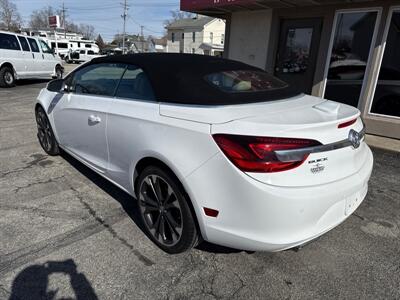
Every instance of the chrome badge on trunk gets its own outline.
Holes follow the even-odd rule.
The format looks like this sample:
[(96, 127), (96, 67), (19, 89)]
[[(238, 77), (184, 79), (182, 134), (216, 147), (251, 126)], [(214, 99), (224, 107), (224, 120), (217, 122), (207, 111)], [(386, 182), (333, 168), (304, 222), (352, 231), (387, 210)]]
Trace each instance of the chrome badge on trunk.
[(352, 129), (349, 131), (349, 135), (348, 138), (353, 147), (356, 149), (360, 146), (362, 138), (362, 135), (356, 131)]

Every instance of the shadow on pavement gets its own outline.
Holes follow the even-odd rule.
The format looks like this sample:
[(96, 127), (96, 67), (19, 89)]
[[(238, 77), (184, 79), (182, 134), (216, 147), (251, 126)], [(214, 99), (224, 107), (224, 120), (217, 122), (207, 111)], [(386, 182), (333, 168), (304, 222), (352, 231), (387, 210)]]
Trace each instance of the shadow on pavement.
[(18, 80), (16, 83), (17, 86), (23, 86), (35, 84), (46, 83), (52, 80), (53, 79), (20, 79), (22, 80)]
[(43, 264), (32, 265), (26, 268), (19, 273), (13, 281), (11, 293), (9, 300), (31, 299), (30, 300), (56, 299), (57, 295), (58, 289), (52, 290), (48, 290), (49, 280), (50, 274), (64, 274), (69, 276), (71, 287), (75, 294), (75, 299), (80, 300), (97, 300), (98, 298), (88, 279), (82, 273), (78, 273), (76, 263), (71, 259), (63, 261), (49, 261)]
[[(142, 231), (150, 239), (144, 228), (144, 225), (139, 214), (139, 210), (136, 199), (119, 188), (90, 169), (68, 154), (62, 150), (61, 156), (72, 166), (83, 175), (112, 197), (119, 202), (124, 210), (132, 220)], [(203, 242), (196, 247), (196, 249), (207, 252), (214, 253), (226, 253), (224, 254), (241, 252), (243, 251), (227, 247), (217, 245), (206, 242)]]
[(61, 154), (62, 158), (66, 160), (69, 164), (100, 188), (114, 199), (119, 202), (124, 210), (137, 226), (145, 233), (144, 229), (139, 213), (139, 209), (137, 205), (136, 199), (107, 180), (90, 169), (68, 154), (62, 150)]

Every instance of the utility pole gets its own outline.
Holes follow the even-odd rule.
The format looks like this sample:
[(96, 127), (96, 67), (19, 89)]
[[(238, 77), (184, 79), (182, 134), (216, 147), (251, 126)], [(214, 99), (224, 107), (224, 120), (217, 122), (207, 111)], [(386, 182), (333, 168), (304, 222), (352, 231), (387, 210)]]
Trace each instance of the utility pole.
[(126, 27), (126, 21), (128, 8), (127, 4), (127, 0), (124, 0), (123, 9), (123, 15), (121, 16), (123, 19), (123, 37), (122, 46), (123, 54), (125, 54), (125, 45)]
[(66, 14), (65, 15), (66, 10), (64, 4), (64, 3), (63, 1), (62, 8), (62, 17), (63, 21), (64, 35), (64, 39), (66, 39)]
[(142, 44), (141, 42), (142, 46), (142, 51), (141, 51), (143, 54), (144, 50), (144, 38), (143, 31), (144, 27), (142, 24), (141, 29), (141, 36)]

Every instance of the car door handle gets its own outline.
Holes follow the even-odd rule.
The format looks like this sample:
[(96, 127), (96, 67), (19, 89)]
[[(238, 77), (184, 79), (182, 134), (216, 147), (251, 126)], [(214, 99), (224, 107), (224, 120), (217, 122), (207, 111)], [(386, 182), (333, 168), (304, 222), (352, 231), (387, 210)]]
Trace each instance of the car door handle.
[(101, 122), (101, 118), (97, 116), (93, 115), (90, 115), (88, 118), (89, 123), (94, 124), (100, 123)]

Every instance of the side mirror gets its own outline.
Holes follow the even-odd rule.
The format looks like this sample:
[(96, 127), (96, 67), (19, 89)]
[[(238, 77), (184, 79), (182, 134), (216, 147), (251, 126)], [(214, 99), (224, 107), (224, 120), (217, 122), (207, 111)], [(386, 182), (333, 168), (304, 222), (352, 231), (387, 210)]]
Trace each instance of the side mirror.
[(47, 86), (47, 90), (54, 92), (64, 92), (65, 90), (65, 84), (63, 79), (56, 79), (51, 81), (50, 81)]

